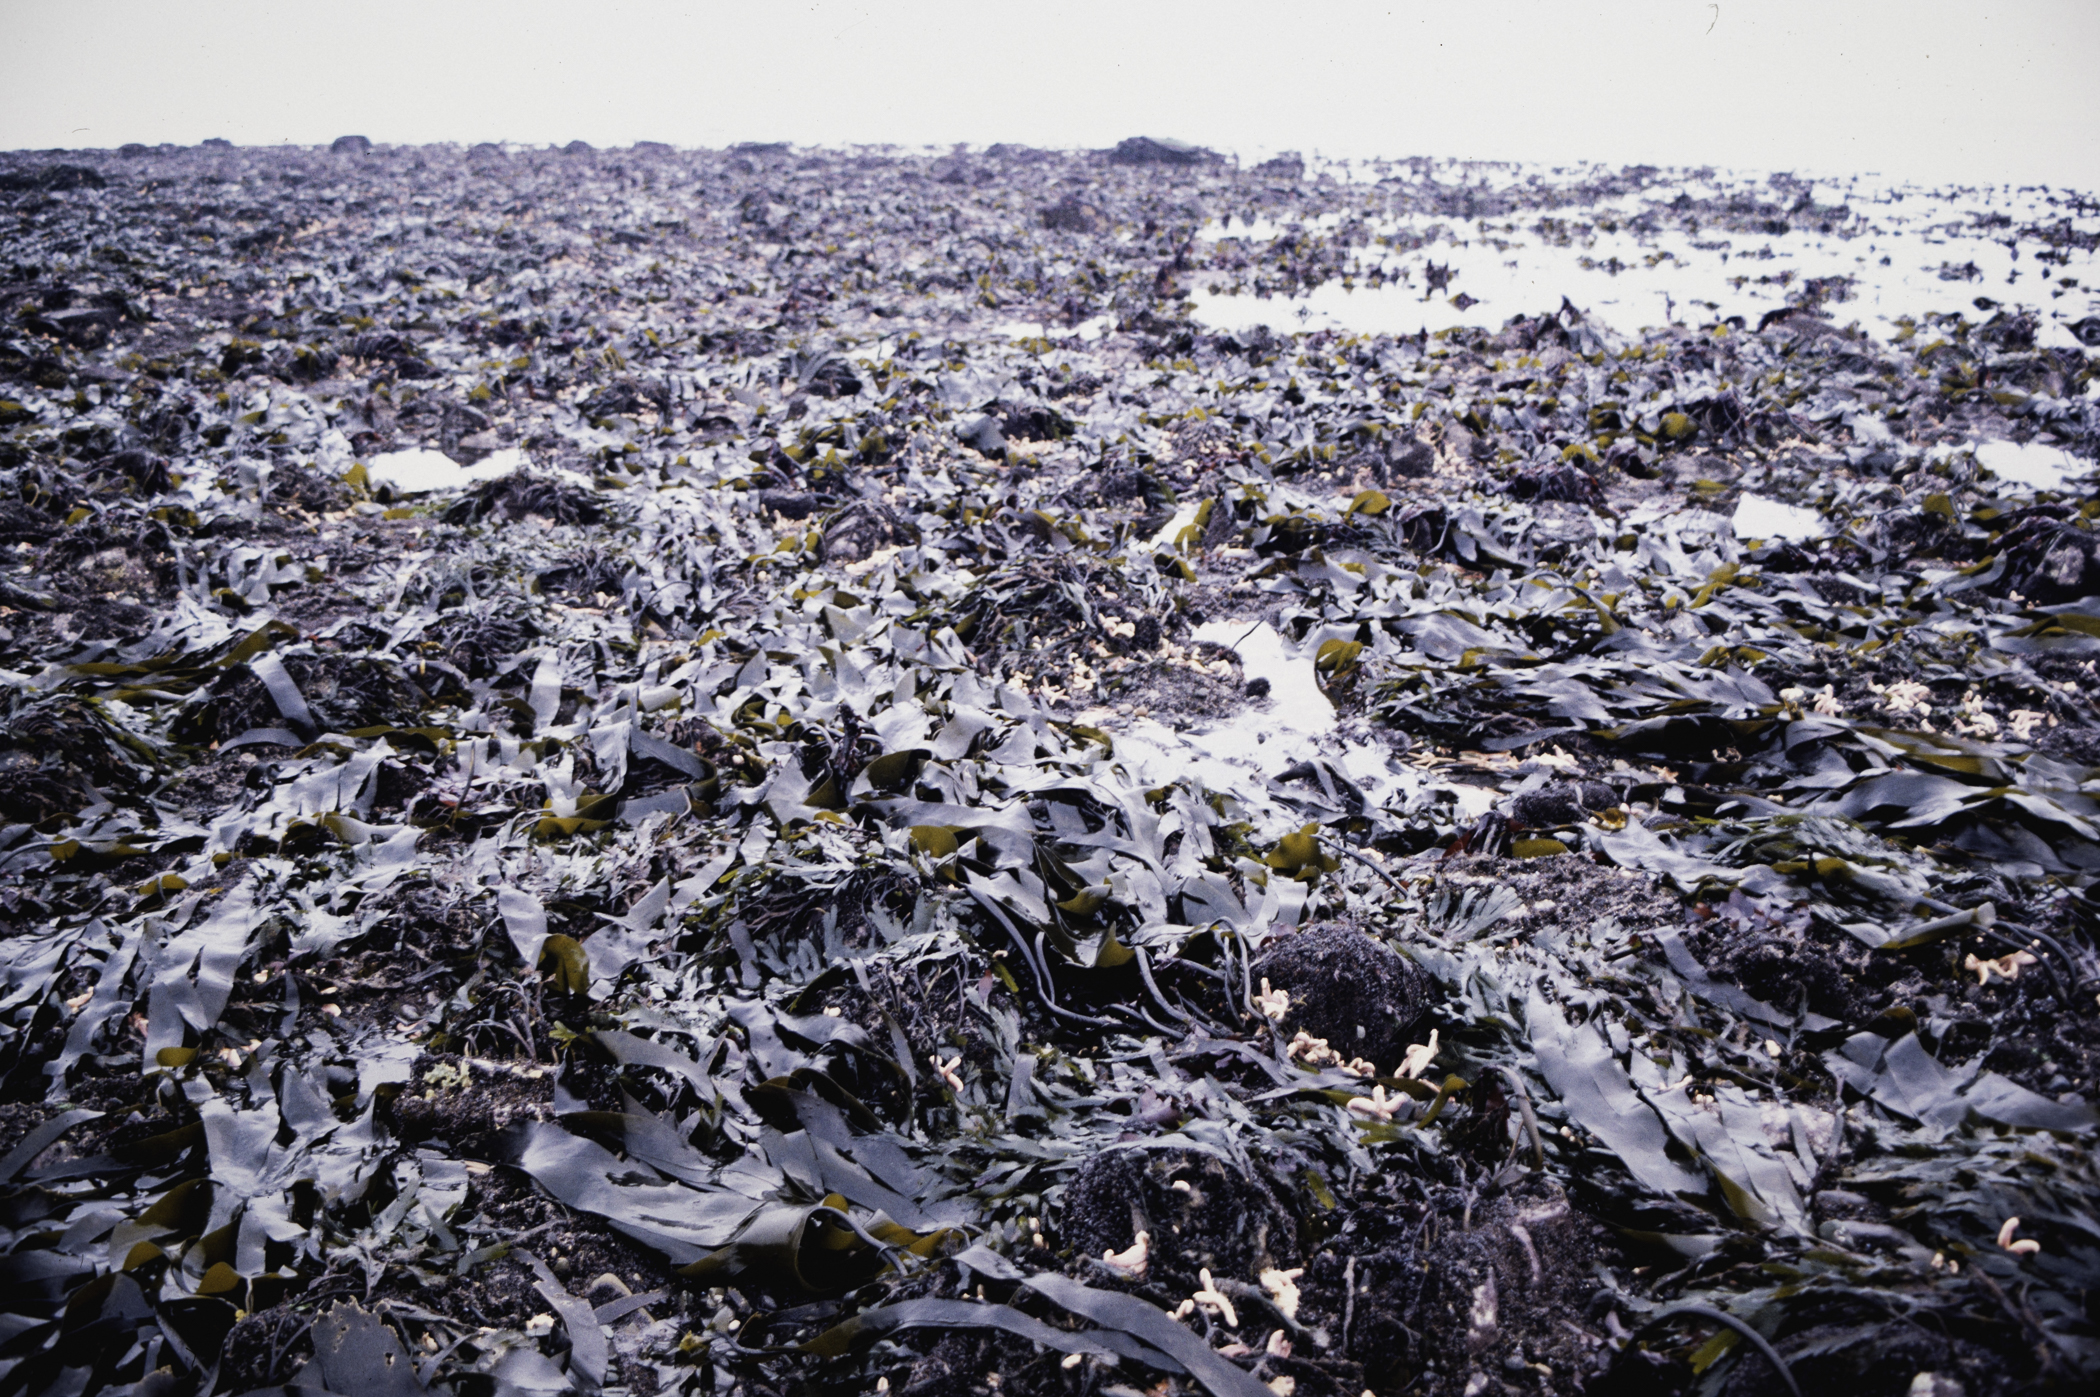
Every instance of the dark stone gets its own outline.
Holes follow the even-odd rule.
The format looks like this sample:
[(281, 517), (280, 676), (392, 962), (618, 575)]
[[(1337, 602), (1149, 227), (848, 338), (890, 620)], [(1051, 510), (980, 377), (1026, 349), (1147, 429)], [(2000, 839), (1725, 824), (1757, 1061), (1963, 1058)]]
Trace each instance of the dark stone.
[(1046, 406), (1021, 404), (1002, 408), (999, 421), (1000, 428), (1005, 438), (1027, 441), (1062, 440), (1072, 436), (1076, 426), (1061, 414)]
[(326, 377), (334, 371), (340, 359), (333, 349), (325, 345), (311, 345), (298, 348), (282, 362), (280, 377), (301, 382), (314, 382)]
[(13, 544), (22, 542), (41, 543), (62, 527), (57, 518), (20, 500), (0, 499), (0, 544)]
[(76, 164), (61, 163), (44, 166), (37, 166), (0, 173), (0, 192), (24, 192), (28, 191), (63, 192), (85, 188), (105, 188), (106, 182), (99, 172), (90, 167)]
[(1100, 225), (1100, 215), (1097, 209), (1068, 194), (1056, 204), (1042, 208), (1039, 216), (1043, 227), (1050, 230), (1081, 233), (1095, 232)]
[(1082, 1165), (1066, 1189), (1061, 1227), (1063, 1238), (1079, 1254), (1093, 1258), (1130, 1248), (1139, 1230), (1150, 1233), (1150, 1278), (1170, 1279), (1185, 1287), (1205, 1267), (1216, 1276), (1250, 1277), (1266, 1266), (1288, 1263), (1296, 1255), (1296, 1227), (1269, 1187), (1218, 1156), (1192, 1149), (1134, 1146), (1104, 1150)]
[(1267, 697), (1271, 691), (1271, 681), (1265, 677), (1256, 677), (1246, 681), (1243, 692), (1249, 697), (1257, 699)]
[(1111, 164), (1146, 165), (1155, 164), (1181, 166), (1194, 166), (1218, 160), (1214, 152), (1176, 140), (1140, 136), (1124, 139), (1107, 154)]
[(846, 359), (830, 358), (821, 363), (808, 377), (804, 385), (805, 392), (827, 398), (852, 397), (862, 392), (863, 384)]
[(1813, 573), (1805, 579), (1817, 595), (1825, 601), (1843, 605), (1865, 603), (1878, 594), (1855, 579), (1837, 573)]
[(587, 142), (580, 140), (573, 140), (562, 147), (562, 153), (566, 155), (589, 155), (595, 153), (595, 148)]
[(1767, 546), (1750, 554), (1751, 560), (1760, 564), (1766, 573), (1795, 574), (1814, 571), (1818, 564), (1814, 556), (1796, 544), (1791, 542)]
[(1541, 466), (1530, 466), (1521, 471), (1508, 483), (1507, 492), (1512, 498), (1536, 501), (1566, 501), (1601, 510), (1605, 504), (1603, 489), (1597, 479), (1571, 462), (1557, 462)]
[(1810, 942), (1798, 942), (1769, 936), (1753, 935), (1731, 939), (1713, 959), (1711, 969), (1730, 975), (1747, 994), (1788, 1012), (1804, 1004), (1810, 1011), (1835, 1018), (1849, 1018), (1855, 1010), (1857, 996), (1844, 970), (1828, 949)]
[(1387, 439), (1374, 468), (1380, 479), (1395, 477), (1410, 479), (1425, 479), (1434, 473), (1436, 461), (1434, 449), (1413, 435)]
[(521, 471), (483, 482), (447, 509), (443, 517), (450, 523), (462, 524), (492, 518), (516, 521), (532, 514), (564, 524), (587, 524), (602, 521), (605, 512), (592, 493), (564, 480), (544, 478)]
[(360, 135), (345, 135), (337, 138), (331, 143), (330, 150), (336, 154), (363, 155), (371, 152), (372, 144), (368, 138)]
[[(1534, 1176), (1461, 1212), (1443, 1214), (1434, 1245), (1382, 1252), (1368, 1268), (1359, 1256), (1357, 1278), (1374, 1277), (1358, 1294), (1346, 1355), (1361, 1363), (1378, 1391), (1401, 1391), (1403, 1371), (1433, 1367), (1452, 1376), (1500, 1367), (1506, 1355), (1523, 1355), (1545, 1360), (1557, 1372), (1580, 1371), (1592, 1350), (1576, 1328), (1601, 1286), (1592, 1268), (1600, 1258), (1592, 1220), (1574, 1208), (1555, 1183)], [(1455, 1381), (1427, 1389), (1457, 1395), (1464, 1383)], [(1527, 1390), (1497, 1383), (1486, 1390), (1505, 1392)], [(1590, 1391), (1624, 1392), (1626, 1387), (1591, 1387)]]
[(985, 1339), (980, 1333), (966, 1330), (945, 1334), (914, 1361), (900, 1390), (900, 1397), (973, 1397), (976, 1393), (988, 1390), (977, 1381), (985, 1365)]
[(633, 382), (626, 380), (618, 380), (583, 399), (578, 405), (579, 414), (588, 420), (638, 412), (647, 406), (647, 401)]
[(199, 149), (220, 150), (229, 150), (234, 148), (233, 143), (225, 138), (207, 138), (200, 143)]
[(792, 520), (802, 520), (831, 507), (835, 502), (832, 497), (816, 493), (783, 491), (762, 491), (757, 498), (763, 508)]
[(28, 323), (41, 332), (61, 338), (76, 346), (87, 349), (96, 349), (107, 343), (111, 333), (121, 320), (120, 312), (112, 308), (100, 306), (87, 306), (49, 312), (32, 318)]
[(822, 557), (826, 562), (841, 563), (862, 561), (884, 547), (902, 546), (916, 540), (916, 529), (892, 511), (878, 504), (862, 501), (844, 508), (826, 525), (822, 540)]
[(1102, 499), (1111, 503), (1142, 499), (1148, 494), (1151, 484), (1145, 473), (1133, 468), (1126, 467), (1108, 471), (1101, 479), (1097, 489)]
[(1535, 790), (1520, 793), (1511, 799), (1510, 812), (1516, 822), (1534, 829), (1552, 829), (1581, 824), (1585, 816), (1585, 807), (1578, 788), (1565, 783), (1552, 783)]
[(1324, 1040), (1345, 1059), (1365, 1058), (1385, 1072), (1398, 1065), (1428, 1007), (1430, 981), (1414, 962), (1352, 927), (1329, 925), (1289, 934), (1271, 942), (1252, 968), (1252, 978), (1288, 992), (1292, 1003), (1281, 1024), (1287, 1035), (1299, 1029)]
[(60, 814), (69, 814), (80, 809), (92, 799), (84, 785), (74, 774), (63, 768), (41, 767), (24, 758), (24, 754), (10, 753), (0, 757), (0, 817), (10, 822), (34, 824)]
[(1813, 1198), (1813, 1212), (1818, 1222), (1834, 1220), (1876, 1222), (1885, 1222), (1888, 1218), (1888, 1210), (1868, 1197), (1854, 1192), (1834, 1188), (1818, 1190)]
[(2033, 348), (2039, 325), (2037, 316), (2030, 311), (2010, 312), (2000, 310), (1992, 319), (1976, 329), (1974, 336), (1978, 341), (2006, 351), (2026, 350)]

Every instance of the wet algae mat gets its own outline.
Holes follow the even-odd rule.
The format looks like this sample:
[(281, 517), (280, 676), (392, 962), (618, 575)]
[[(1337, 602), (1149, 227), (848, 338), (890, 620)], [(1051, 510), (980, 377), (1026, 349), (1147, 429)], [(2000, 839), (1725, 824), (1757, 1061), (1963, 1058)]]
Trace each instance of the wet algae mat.
[[(1142, 140), (1112, 153), (385, 149), (349, 138), (326, 150), (145, 149), (0, 158), (0, 1194), (5, 1198), (0, 1397), (237, 1393), (1029, 1394), (2014, 1393), (2088, 1390), (2100, 1373), (2095, 1131), (2100, 605), (2089, 264), (2100, 208), (2070, 194), (1941, 200), (1945, 236), (2011, 249), (2010, 273), (1943, 267), (1960, 302), (1860, 324), (1885, 206), (1786, 181), (1452, 166), (1240, 167)], [(1470, 325), (1451, 256), (1531, 239), (1732, 248), (1759, 314), (1688, 298), (1650, 329), (1555, 295)], [(1226, 322), (1204, 305), (1395, 282), (1425, 308), (1417, 334)], [(1791, 229), (1858, 252), (1856, 275), (1778, 276), (1750, 252)]]

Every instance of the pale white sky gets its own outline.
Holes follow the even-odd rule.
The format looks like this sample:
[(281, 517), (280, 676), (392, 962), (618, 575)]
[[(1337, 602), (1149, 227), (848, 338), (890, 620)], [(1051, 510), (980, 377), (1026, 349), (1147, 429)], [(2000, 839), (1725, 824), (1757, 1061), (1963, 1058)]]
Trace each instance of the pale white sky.
[(826, 143), (1105, 145), (1132, 133), (1168, 135), (1250, 155), (1295, 147), (1308, 152), (1719, 165), (1826, 175), (1868, 170), (1929, 181), (2044, 182), (2100, 189), (2100, 0), (1720, 0), (1378, 3), (986, 3), (702, 3), (545, 0), (316, 3), (312, 0), (103, 0), (90, 4), (0, 0), (8, 79), (0, 94), (0, 149), (233, 139), (240, 144), (319, 143), (352, 131), (382, 142), (478, 141), (721, 144), (747, 139)]

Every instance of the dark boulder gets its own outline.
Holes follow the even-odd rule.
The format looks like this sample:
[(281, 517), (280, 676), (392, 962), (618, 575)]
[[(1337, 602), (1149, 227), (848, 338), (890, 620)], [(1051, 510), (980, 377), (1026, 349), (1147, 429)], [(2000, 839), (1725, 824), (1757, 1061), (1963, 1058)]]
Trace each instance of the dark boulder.
[(1602, 510), (1606, 505), (1603, 489), (1597, 479), (1571, 462), (1564, 461), (1528, 467), (1513, 477), (1506, 488), (1511, 498), (1535, 501), (1566, 501)]
[(829, 358), (820, 363), (808, 373), (802, 384), (804, 391), (816, 396), (828, 398), (852, 397), (860, 393), (864, 385), (849, 363), (841, 358)]
[(1196, 166), (1217, 161), (1219, 157), (1213, 151), (1171, 139), (1140, 136), (1124, 139), (1108, 153), (1109, 163), (1124, 165), (1151, 165)]
[(1290, 1006), (1280, 1024), (1288, 1035), (1300, 1029), (1325, 1041), (1344, 1059), (1366, 1058), (1382, 1071), (1391, 1071), (1402, 1059), (1428, 1007), (1431, 987), (1428, 977), (1415, 963), (1355, 928), (1331, 925), (1294, 933), (1271, 942), (1252, 966), (1252, 978), (1289, 994)]
[(1099, 210), (1081, 201), (1071, 194), (1067, 194), (1055, 204), (1043, 208), (1039, 215), (1042, 226), (1053, 231), (1092, 233), (1099, 228), (1101, 221)]
[(1077, 1253), (1094, 1259), (1131, 1248), (1139, 1231), (1149, 1233), (1148, 1278), (1189, 1286), (1203, 1268), (1217, 1276), (1252, 1277), (1265, 1267), (1291, 1264), (1297, 1247), (1295, 1223), (1268, 1186), (1218, 1155), (1193, 1149), (1134, 1146), (1105, 1150), (1086, 1161), (1066, 1188), (1060, 1225), (1064, 1239)]
[[(1507, 1371), (1504, 1358), (1521, 1353), (1559, 1373), (1579, 1374), (1596, 1359), (1583, 1327), (1600, 1284), (1591, 1268), (1601, 1259), (1597, 1224), (1575, 1209), (1556, 1184), (1535, 1176), (1460, 1213), (1437, 1216), (1433, 1242), (1381, 1255), (1368, 1267), (1358, 1258), (1357, 1277), (1371, 1276), (1356, 1298), (1347, 1352), (1382, 1391), (1398, 1391), (1425, 1368), (1434, 1366), (1448, 1381), (1427, 1390), (1450, 1393), (1522, 1391), (1488, 1376)], [(1623, 1392), (1627, 1386), (1588, 1389)]]
[(1555, 829), (1583, 824), (1590, 812), (1611, 809), (1621, 804), (1617, 794), (1611, 787), (1598, 782), (1552, 782), (1533, 790), (1518, 793), (1510, 800), (1509, 813), (1515, 822), (1532, 829)]
[(99, 348), (108, 342), (111, 333), (122, 320), (121, 312), (109, 306), (86, 305), (50, 311), (32, 317), (26, 322), (34, 329), (85, 349)]
[(594, 420), (621, 414), (633, 414), (648, 406), (648, 402), (636, 384), (628, 380), (615, 380), (582, 400), (578, 405), (579, 414), (587, 419)]
[(826, 562), (843, 563), (863, 561), (884, 547), (900, 547), (917, 540), (917, 529), (896, 513), (878, 504), (862, 500), (842, 510), (827, 523), (822, 534), (822, 557)]
[(94, 799), (91, 789), (76, 774), (61, 767), (42, 767), (25, 753), (0, 751), (0, 818), (12, 823), (32, 824), (78, 811)]
[(832, 507), (838, 502), (832, 496), (810, 492), (767, 490), (759, 492), (758, 498), (762, 508), (791, 520), (803, 520)]
[(373, 147), (369, 138), (359, 135), (345, 135), (337, 137), (331, 144), (330, 149), (333, 154), (360, 155), (369, 153)]
[(547, 478), (521, 471), (485, 481), (448, 508), (443, 516), (448, 523), (464, 524), (494, 518), (517, 522), (531, 514), (562, 524), (592, 524), (604, 519), (604, 510), (592, 493), (565, 480)]
[(1429, 444), (1410, 434), (1390, 436), (1372, 446), (1360, 459), (1360, 464), (1367, 466), (1375, 478), (1382, 482), (1397, 478), (1406, 479), (1425, 479), (1434, 474), (1436, 463), (1435, 451)]
[(1013, 404), (1003, 406), (999, 418), (999, 428), (1007, 439), (1029, 441), (1063, 440), (1071, 436), (1076, 425), (1055, 410), (1041, 405)]
[(88, 166), (68, 163), (60, 163), (0, 172), (0, 192), (65, 192), (84, 188), (101, 189), (107, 184), (99, 172)]

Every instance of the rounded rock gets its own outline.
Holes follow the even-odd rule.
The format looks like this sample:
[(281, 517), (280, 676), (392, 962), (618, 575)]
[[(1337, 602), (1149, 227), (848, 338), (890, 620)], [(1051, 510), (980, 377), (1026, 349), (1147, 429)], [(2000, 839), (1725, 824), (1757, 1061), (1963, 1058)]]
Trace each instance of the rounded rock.
[(1106, 1252), (1125, 1252), (1141, 1230), (1149, 1233), (1149, 1273), (1186, 1281), (1206, 1267), (1216, 1275), (1254, 1276), (1264, 1267), (1286, 1263), (1296, 1254), (1296, 1225), (1268, 1187), (1216, 1154), (1189, 1148), (1135, 1146), (1107, 1149), (1087, 1161), (1066, 1187), (1061, 1225), (1065, 1240), (1081, 1254), (1098, 1259)]
[(1367, 1058), (1383, 1072), (1394, 1070), (1412, 1041), (1411, 1034), (1427, 1012), (1431, 993), (1431, 980), (1414, 962), (1354, 928), (1334, 925), (1296, 932), (1270, 943), (1252, 967), (1252, 977), (1290, 995), (1290, 1005), (1281, 1025), (1287, 1035), (1300, 1030), (1324, 1040), (1344, 1059)]

